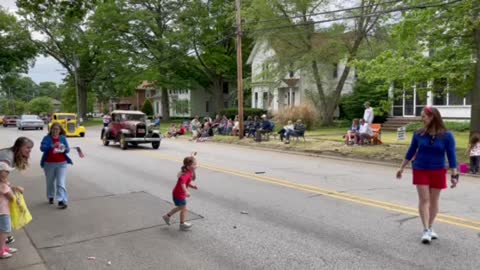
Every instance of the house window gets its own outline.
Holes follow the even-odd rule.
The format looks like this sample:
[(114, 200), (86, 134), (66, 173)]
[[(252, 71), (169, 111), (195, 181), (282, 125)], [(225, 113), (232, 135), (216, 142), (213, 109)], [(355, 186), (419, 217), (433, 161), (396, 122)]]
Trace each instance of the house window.
[(433, 85), (433, 92), (432, 90), (433, 96), (433, 105), (447, 105), (446, 98), (446, 94), (447, 80), (444, 78), (440, 79), (438, 79), (434, 80)]
[(228, 94), (229, 92), (229, 87), (227, 86), (229, 86), (228, 82), (223, 82), (223, 92), (224, 94)]
[(449, 105), (464, 105), (464, 98), (459, 96), (452, 92), (449, 92)]
[(294, 77), (294, 71), (289, 71), (289, 77), (292, 78)]
[(465, 97), (465, 105), (472, 105), (472, 98), (473, 90), (471, 90)]
[(268, 107), (268, 92), (263, 92), (263, 109), (267, 109)]
[(333, 66), (333, 78), (337, 78), (338, 76), (338, 63), (334, 63)]
[(258, 108), (258, 92), (255, 92), (254, 99), (254, 108)]
[(205, 108), (206, 113), (209, 113), (209, 101), (206, 101), (206, 110)]
[(293, 91), (292, 92), (292, 104), (290, 105), (295, 106), (295, 93), (297, 92)]
[(159, 102), (157, 102), (159, 101), (155, 102), (155, 110), (156, 114), (159, 114)]

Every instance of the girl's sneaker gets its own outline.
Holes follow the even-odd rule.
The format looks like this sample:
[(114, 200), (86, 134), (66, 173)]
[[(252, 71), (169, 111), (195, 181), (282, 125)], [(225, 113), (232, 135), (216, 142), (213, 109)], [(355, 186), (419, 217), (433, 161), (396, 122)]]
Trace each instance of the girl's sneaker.
[(18, 249), (6, 246), (4, 250), (4, 252), (6, 252), (12, 254), (17, 252), (18, 250)]
[(170, 225), (170, 217), (168, 215), (164, 215), (163, 218), (163, 219), (167, 225)]
[(0, 259), (6, 259), (12, 257), (12, 254), (8, 252), (4, 251), (0, 254)]
[(6, 244), (11, 244), (15, 242), (15, 238), (12, 236), (8, 236), (6, 240)]
[(430, 230), (429, 228), (430, 235), (432, 240), (435, 240), (439, 238), (438, 234), (434, 232), (432, 228)]
[(192, 225), (193, 224), (189, 223), (185, 222), (186, 223), (181, 223), (179, 228), (181, 229), (179, 230), (186, 231), (187, 231), (191, 229)]
[(428, 229), (424, 230), (424, 231), (422, 235), (421, 240), (423, 244), (430, 244), (432, 239), (430, 232), (430, 230), (426, 230)]

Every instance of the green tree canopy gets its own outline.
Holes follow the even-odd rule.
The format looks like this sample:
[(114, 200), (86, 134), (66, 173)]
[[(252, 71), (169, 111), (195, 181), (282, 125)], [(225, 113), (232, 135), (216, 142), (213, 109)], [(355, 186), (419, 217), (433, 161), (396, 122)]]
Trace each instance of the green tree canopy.
[(37, 53), (37, 48), (32, 41), (31, 43), (30, 32), (17, 22), (16, 17), (3, 10), (0, 5), (0, 76), (7, 73), (16, 71), (20, 72), (24, 72), (28, 71), (28, 64), (33, 61)]
[(53, 106), (52, 99), (48, 97), (39, 97), (30, 101), (27, 106), (29, 112), (33, 114), (48, 114), (53, 112)]

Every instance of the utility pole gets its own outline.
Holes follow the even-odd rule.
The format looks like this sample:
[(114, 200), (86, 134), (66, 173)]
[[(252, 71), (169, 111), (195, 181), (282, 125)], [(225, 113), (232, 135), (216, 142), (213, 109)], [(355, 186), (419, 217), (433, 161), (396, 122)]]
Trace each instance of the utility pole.
[(236, 18), (237, 38), (236, 42), (237, 56), (237, 80), (238, 102), (238, 106), (239, 128), (239, 139), (243, 139), (244, 135), (244, 127), (243, 104), (243, 75), (242, 68), (243, 70), (242, 63), (242, 41), (241, 18), (241, 7), (240, 0), (236, 0)]

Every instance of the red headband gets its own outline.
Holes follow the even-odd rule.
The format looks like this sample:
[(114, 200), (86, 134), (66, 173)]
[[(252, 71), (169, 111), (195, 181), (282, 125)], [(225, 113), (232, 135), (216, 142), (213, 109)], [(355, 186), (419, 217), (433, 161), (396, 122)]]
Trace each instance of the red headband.
[(430, 115), (434, 114), (433, 113), (432, 108), (429, 106), (425, 106), (424, 109), (424, 111), (428, 113)]

